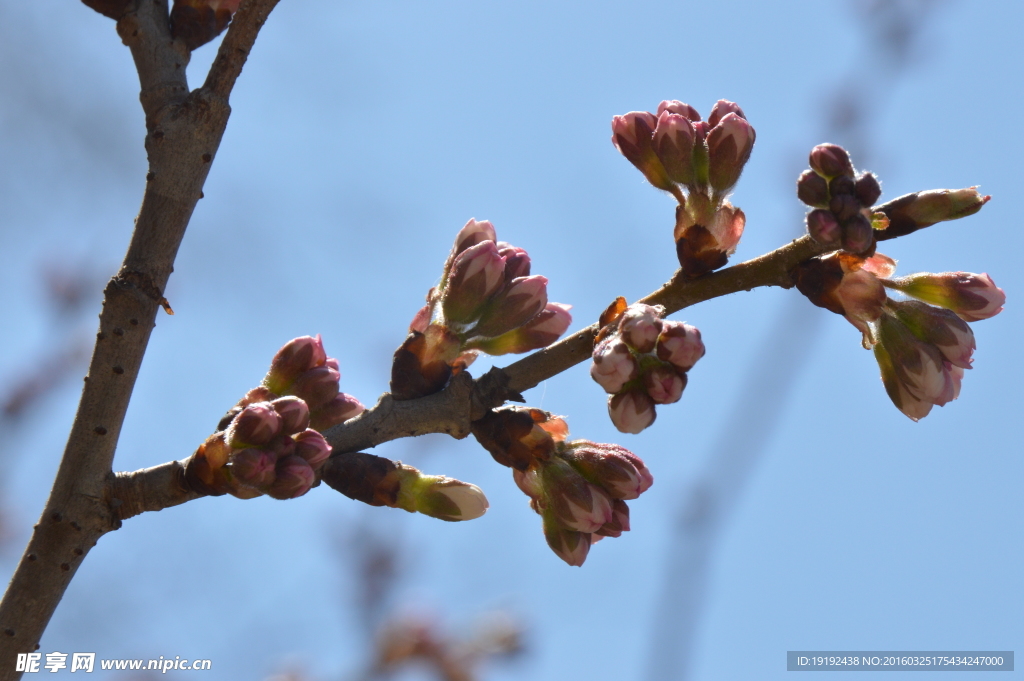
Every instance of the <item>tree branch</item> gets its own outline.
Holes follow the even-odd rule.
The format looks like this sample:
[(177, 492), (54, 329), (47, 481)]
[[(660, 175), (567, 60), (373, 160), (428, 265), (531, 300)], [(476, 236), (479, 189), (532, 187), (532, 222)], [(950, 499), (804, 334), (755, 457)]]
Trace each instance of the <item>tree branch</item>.
[[(167, 0), (145, 0), (118, 22), (118, 33), (131, 51), (140, 79), (140, 99), (146, 116), (149, 169), (142, 205), (122, 267), (106, 287), (97, 340), (78, 409), (50, 497), (0, 605), (0, 681), (21, 677), (15, 670), (16, 653), (37, 650), (42, 633), (86, 553), (103, 534), (119, 527), (123, 515), (117, 510), (119, 493), (142, 510), (154, 510), (186, 500), (181, 493), (162, 496), (176, 478), (173, 463), (157, 467), (147, 476), (112, 476), (111, 467), (122, 423), (155, 320), (176, 255), (222, 137), (230, 113), (227, 98), (262, 23), (278, 0), (247, 0), (225, 39), (230, 55), (221, 60), (212, 86), (189, 93), (185, 73), (189, 53), (169, 37)], [(139, 486), (140, 479), (161, 481), (159, 485)]]

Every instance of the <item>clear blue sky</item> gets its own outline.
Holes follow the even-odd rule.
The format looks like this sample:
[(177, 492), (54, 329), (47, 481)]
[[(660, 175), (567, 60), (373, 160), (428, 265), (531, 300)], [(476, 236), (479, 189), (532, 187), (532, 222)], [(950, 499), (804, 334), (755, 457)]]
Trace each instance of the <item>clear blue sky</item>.
[[(794, 2), (447, 2), (305, 3), (283, 0), (263, 31), (232, 98), (234, 112), (166, 293), (177, 315), (159, 318), (118, 447), (117, 468), (135, 469), (188, 455), (243, 392), (260, 380), (275, 349), (293, 336), (320, 333), (342, 366), (342, 388), (371, 405), (386, 388), (391, 354), (438, 272), (455, 233), (469, 217), (492, 220), (500, 237), (528, 250), (554, 301), (574, 304), (574, 330), (588, 325), (617, 294), (634, 300), (659, 286), (674, 270), (672, 199), (649, 187), (609, 143), (611, 116), (678, 98), (706, 113), (718, 97), (738, 101), (757, 130), (757, 146), (733, 199), (749, 218), (735, 261), (759, 255), (800, 234), (802, 213), (792, 187), (808, 150), (822, 139), (823, 104), (854, 73), (868, 85), (870, 147), (850, 149), (883, 179), (884, 199), (919, 189), (978, 185), (995, 198), (979, 215), (887, 244), (901, 272), (959, 270), (990, 273), (1009, 296), (1004, 314), (974, 326), (979, 348), (959, 399), (915, 425), (891, 405), (853, 327), (828, 311), (811, 310), (799, 374), (716, 546), (696, 643), (695, 676), (702, 679), (783, 679), (786, 649), (1024, 650), (1022, 559), (1020, 298), (1024, 293), (1020, 262), (1021, 40), (1024, 5), (1008, 2), (947, 2), (937, 10), (906, 76), (890, 86), (863, 54), (864, 30), (848, 3)], [(387, 508), (371, 511), (405, 544), (407, 573), (398, 602), (438, 612), (457, 629), (485, 608), (511, 607), (530, 627), (530, 656), (516, 666), (489, 670), (492, 679), (645, 679), (679, 503), (725, 434), (744, 429), (732, 407), (749, 386), (755, 354), (795, 293), (772, 290), (738, 294), (675, 315), (701, 328), (707, 348), (680, 403), (660, 410), (656, 425), (639, 436), (620, 435), (608, 422), (601, 390), (580, 366), (526, 394), (530, 404), (567, 416), (574, 437), (623, 443), (646, 460), (656, 485), (631, 507), (633, 532), (595, 546), (583, 569), (568, 568), (547, 549), (536, 517), (510, 476), (473, 442), (432, 437), (383, 445), (376, 453), (481, 485), (492, 503), (486, 517), (453, 525)], [(102, 540), (83, 565), (42, 642), (43, 651), (96, 651), (100, 657), (212, 658), (217, 678), (258, 679), (295, 661), (324, 680), (361, 665), (365, 642), (349, 607), (353, 586), (336, 541), (368, 511), (325, 488), (296, 501), (206, 499), (135, 519)], [(40, 263), (90, 261), (102, 279), (114, 272), (124, 251), (144, 185), (143, 123), (132, 62), (109, 21), (76, 2), (0, 4), (0, 368), (0, 380), (14, 380), (68, 329), (55, 325), (37, 284)], [(71, 381), (4, 442), (3, 514), (13, 536), (0, 562), (9, 574), (46, 497), (74, 411), (79, 383)], [(195, 53), (189, 81), (198, 86), (216, 47)], [(83, 332), (94, 327), (100, 283)]]

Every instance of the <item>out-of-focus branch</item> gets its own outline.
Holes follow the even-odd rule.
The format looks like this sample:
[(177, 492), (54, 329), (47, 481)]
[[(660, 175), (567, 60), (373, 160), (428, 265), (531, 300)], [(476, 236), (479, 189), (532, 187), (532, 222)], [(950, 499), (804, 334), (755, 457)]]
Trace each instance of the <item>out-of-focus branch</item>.
[[(122, 423), (154, 323), (180, 242), (202, 190), (230, 114), (227, 98), (260, 26), (278, 0), (247, 0), (224, 40), (232, 53), (212, 86), (189, 93), (185, 73), (189, 55), (169, 34), (167, 0), (141, 1), (117, 23), (119, 35), (131, 51), (141, 81), (140, 99), (146, 116), (149, 169), (142, 205), (123, 265), (107, 285), (97, 338), (80, 403), (49, 499), (0, 605), (0, 681), (21, 677), (15, 666), (16, 653), (35, 650), (46, 626), (84, 556), (102, 535), (120, 526), (120, 517), (110, 491), (128, 489), (147, 506), (161, 498), (157, 488), (141, 491), (111, 476), (112, 462)], [(152, 479), (174, 479), (161, 473)]]

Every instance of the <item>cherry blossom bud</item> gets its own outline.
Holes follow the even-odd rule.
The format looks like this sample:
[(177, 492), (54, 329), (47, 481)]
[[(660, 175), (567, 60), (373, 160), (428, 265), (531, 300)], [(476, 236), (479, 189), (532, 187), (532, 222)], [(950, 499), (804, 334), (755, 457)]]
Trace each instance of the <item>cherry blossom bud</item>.
[(496, 337), (521, 326), (541, 312), (547, 306), (547, 278), (538, 275), (513, 279), (507, 288), (496, 296), (486, 308), (478, 323), (472, 329), (471, 334), (488, 337)]
[(852, 200), (851, 206), (853, 206), (851, 213), (860, 209), (862, 206), (856, 192), (856, 185), (853, 177), (846, 175), (841, 175), (831, 179), (828, 183), (830, 194), (833, 198), (837, 196), (847, 197)]
[(297, 455), (291, 455), (278, 460), (275, 469), (275, 478), (266, 491), (269, 496), (280, 500), (296, 498), (307, 493), (315, 481), (315, 473), (308, 463)]
[(429, 303), (417, 311), (410, 323), (409, 329), (410, 333), (414, 331), (422, 333), (425, 331), (431, 320), (433, 311), (433, 305)]
[(697, 122), (701, 121), (701, 116), (693, 107), (678, 100), (665, 100), (660, 103), (657, 112), (658, 116), (667, 111), (667, 112), (680, 115), (686, 118), (692, 122)]
[(996, 286), (994, 282), (988, 274), (976, 274), (964, 272), (920, 273), (890, 280), (886, 285), (925, 302), (951, 310), (965, 320), (971, 322), (990, 318), (1002, 311), (1006, 297), (1004, 291)]
[(270, 369), (263, 382), (265, 386), (275, 393), (284, 394), (298, 375), (308, 370), (325, 364), (327, 357), (320, 336), (315, 337), (305, 336), (294, 339), (285, 344), (277, 353), (272, 361)]
[(546, 540), (549, 546), (555, 554), (570, 566), (582, 566), (585, 561), (591, 545), (591, 534), (567, 529), (561, 526), (555, 514), (549, 509), (543, 513), (543, 528)]
[(717, 210), (709, 230), (717, 242), (719, 250), (723, 251), (728, 255), (734, 253), (745, 227), (745, 215), (742, 210), (733, 206), (728, 202), (724, 202), (722, 206)]
[(899, 197), (877, 207), (877, 210), (885, 214), (889, 219), (889, 227), (877, 237), (882, 240), (899, 237), (940, 222), (962, 218), (978, 212), (992, 197), (982, 196), (974, 187), (957, 190), (933, 190), (913, 193)]
[(627, 504), (621, 500), (617, 499), (613, 501), (613, 519), (597, 531), (592, 541), (596, 541), (600, 537), (604, 536), (615, 537), (621, 536), (622, 532), (629, 531), (630, 527), (629, 518), (629, 509)]
[(739, 105), (733, 102), (723, 99), (716, 102), (712, 109), (707, 121), (708, 125), (712, 128), (716, 127), (730, 113), (743, 119), (747, 118)]
[(241, 0), (175, 0), (170, 14), (171, 34), (173, 38), (182, 40), (188, 50), (192, 51), (214, 39), (226, 28), (233, 14), (238, 8)]
[(831, 211), (823, 209), (817, 209), (810, 212), (807, 216), (807, 229), (810, 236), (819, 243), (826, 246), (839, 246), (842, 235), (841, 227)]
[(292, 455), (295, 450), (295, 442), (289, 435), (278, 435), (265, 445), (262, 448), (275, 456), (276, 460)]
[(453, 262), (450, 274), (441, 298), (443, 311), (447, 320), (459, 323), (467, 323), (476, 319), (491, 296), (495, 294), (504, 284), (504, 274), (505, 260), (498, 252), (495, 241), (484, 241), (469, 248), (458, 255)]
[(289, 435), (303, 431), (309, 426), (310, 416), (308, 407), (302, 399), (294, 396), (290, 396), (277, 399), (270, 403), (281, 418), (281, 433)]
[(308, 429), (294, 436), (294, 454), (307, 462), (315, 471), (329, 458), (332, 448), (321, 434), (315, 430)]
[(677, 402), (680, 398), (687, 382), (686, 373), (681, 373), (673, 367), (666, 365), (648, 370), (643, 376), (644, 386), (647, 393), (656, 404), (669, 404)]
[(641, 459), (628, 450), (618, 445), (595, 443), (585, 440), (576, 440), (569, 443), (558, 455), (566, 461), (589, 482), (602, 488), (614, 499), (636, 499), (653, 484), (653, 477)]
[(665, 169), (653, 148), (653, 137), (657, 122), (657, 118), (649, 112), (631, 112), (621, 116), (615, 116), (612, 121), (612, 142), (624, 157), (639, 169), (653, 186), (670, 192), (672, 186)]
[(619, 330), (623, 341), (628, 345), (639, 352), (646, 353), (653, 350), (662, 328), (662, 322), (660, 318), (665, 310), (660, 306), (654, 306), (639, 303), (629, 306), (620, 319)]
[(245, 485), (259, 489), (267, 488), (275, 479), (275, 465), (278, 458), (270, 452), (255, 448), (246, 448), (232, 453), (230, 459), (230, 468), (233, 478)]
[(415, 468), (399, 464), (398, 472), (400, 483), (397, 499), (397, 507), (412, 512), (417, 512), (446, 521), (458, 521), (475, 519), (483, 515), (489, 506), (487, 499), (483, 493), (477, 486), (443, 476), (424, 475)]
[(856, 194), (862, 205), (867, 208), (872, 207), (878, 200), (881, 194), (881, 188), (877, 178), (871, 173), (867, 172), (860, 175), (857, 179), (855, 185)]
[(656, 352), (659, 359), (669, 362), (682, 371), (688, 371), (705, 353), (705, 347), (702, 341), (700, 332), (696, 327), (682, 322), (665, 320), (658, 341)]
[(862, 254), (871, 250), (875, 243), (875, 237), (871, 222), (862, 213), (857, 213), (842, 224), (842, 249), (851, 253)]
[(513, 478), (517, 486), (525, 494), (532, 499), (536, 499), (541, 497), (543, 493), (543, 489), (538, 471), (535, 467), (522, 471), (513, 468)]
[(572, 320), (570, 312), (571, 306), (558, 303), (548, 303), (545, 309), (520, 327), (495, 338), (471, 340), (465, 347), (481, 350), (489, 355), (517, 354), (545, 347), (556, 341), (567, 329)]
[(322, 431), (355, 417), (365, 411), (365, 407), (357, 398), (345, 393), (339, 393), (330, 401), (316, 410), (312, 415), (310, 424), (314, 429)]
[(938, 348), (947, 362), (964, 369), (971, 368), (973, 352), (976, 348), (974, 335), (968, 324), (951, 311), (934, 307), (918, 301), (890, 302), (889, 307), (918, 340), (931, 344)]
[(897, 407), (912, 420), (917, 421), (929, 413), (933, 405), (943, 405), (958, 396), (958, 382), (937, 348), (930, 344), (917, 340), (901, 321), (887, 313), (879, 319), (879, 341), (874, 347), (875, 356), (880, 368), (883, 382), (890, 398)]
[(505, 258), (505, 268), (504, 273), (506, 284), (510, 283), (514, 279), (521, 277), (526, 277), (530, 275), (531, 265), (531, 261), (527, 252), (523, 249), (509, 245), (505, 245), (499, 244), (499, 254)]
[[(487, 241), (496, 242), (496, 233), (494, 227), (489, 221), (478, 221), (471, 218), (457, 234), (453, 247), (445, 262), (441, 279), (440, 288), (445, 288), (455, 258), (464, 251), (480, 243)], [(423, 329), (410, 329), (421, 331)]]
[(843, 175), (852, 177), (854, 173), (852, 164), (846, 150), (836, 144), (822, 144), (813, 148), (810, 153), (809, 162), (811, 168), (817, 173), (827, 179)]
[(614, 395), (609, 398), (608, 407), (610, 417), (613, 423), (620, 432), (638, 434), (653, 423), (656, 417), (656, 413), (653, 400), (643, 389), (636, 389)]
[(226, 440), (230, 446), (237, 449), (255, 445), (263, 445), (269, 442), (282, 430), (282, 419), (271, 403), (261, 402), (246, 406), (233, 420), (228, 429)]
[(835, 194), (834, 191), (832, 197), (829, 203), (829, 209), (834, 215), (838, 221), (845, 222), (859, 214), (862, 208), (858, 200), (855, 196), (848, 194)]
[(593, 532), (612, 519), (611, 499), (603, 489), (587, 481), (571, 466), (565, 461), (559, 458), (551, 458), (541, 464), (539, 474), (544, 493), (545, 506), (553, 512), (562, 526), (572, 530), (588, 533)]
[(607, 392), (611, 394), (618, 393), (626, 384), (637, 376), (639, 367), (628, 346), (622, 341), (621, 337), (616, 334), (607, 338), (596, 346), (593, 355), (593, 361), (590, 372), (593, 379)]
[[(708, 122), (712, 127), (707, 137), (707, 144), (709, 156), (709, 182), (712, 188), (721, 193), (728, 192), (737, 182), (753, 148), (756, 135), (754, 129), (742, 115), (733, 112), (727, 113), (718, 121), (714, 119), (719, 108), (717, 104)], [(739, 111), (738, 106), (728, 103)]]
[(339, 393), (340, 372), (325, 364), (309, 370), (297, 376), (290, 387), (290, 392), (304, 400), (310, 409), (315, 411), (329, 402)]
[(683, 115), (672, 113), (666, 110), (659, 114), (652, 144), (670, 180), (682, 184), (692, 184), (694, 180), (693, 155), (694, 141), (694, 131), (691, 121)]
[(828, 182), (821, 176), (811, 170), (805, 170), (799, 177), (797, 183), (797, 195), (800, 201), (812, 207), (821, 209), (829, 207), (829, 193)]

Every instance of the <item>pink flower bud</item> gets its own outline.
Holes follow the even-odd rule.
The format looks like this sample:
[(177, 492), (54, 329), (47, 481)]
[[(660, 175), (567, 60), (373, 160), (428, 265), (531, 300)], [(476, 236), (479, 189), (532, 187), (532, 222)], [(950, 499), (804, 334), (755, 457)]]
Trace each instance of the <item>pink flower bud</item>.
[(873, 348), (879, 365), (886, 390), (894, 404), (906, 415), (915, 421), (926, 416), (934, 405), (943, 405), (959, 395), (959, 380), (962, 375), (962, 368), (955, 367), (958, 371), (954, 374), (953, 367), (945, 361), (937, 348), (930, 344), (917, 340), (902, 322), (893, 316), (886, 314), (879, 319), (879, 341)]
[(856, 254), (863, 254), (870, 251), (875, 243), (875, 235), (870, 219), (858, 212), (842, 224), (842, 234), (841, 243), (843, 250)]
[[(444, 288), (446, 284), (455, 259), (460, 254), (469, 248), (485, 241), (496, 242), (496, 234), (493, 225), (488, 221), (477, 221), (471, 218), (457, 235), (453, 247), (448, 256), (444, 265), (441, 279), (440, 288)], [(422, 329), (409, 329), (413, 330), (422, 331)]]
[(670, 180), (682, 184), (690, 184), (694, 183), (693, 152), (695, 137), (692, 122), (684, 116), (666, 111), (659, 113), (652, 145)]
[(289, 435), (303, 431), (309, 426), (310, 418), (309, 410), (305, 402), (300, 398), (291, 396), (276, 399), (271, 404), (281, 418), (281, 433)]
[(1002, 311), (1006, 297), (1004, 291), (996, 286), (989, 274), (976, 274), (963, 272), (920, 273), (888, 281), (887, 285), (919, 300), (951, 310), (966, 321), (972, 322), (990, 318)]
[(282, 420), (278, 413), (270, 403), (258, 402), (247, 406), (235, 416), (228, 429), (226, 440), (232, 448), (243, 448), (255, 445), (263, 445), (269, 442), (281, 431)]
[(261, 448), (275, 456), (275, 460), (279, 460), (287, 456), (294, 454), (295, 446), (294, 440), (289, 435), (278, 435)]
[(482, 491), (477, 486), (444, 476), (424, 475), (415, 468), (399, 464), (398, 475), (400, 482), (396, 506), (410, 512), (417, 512), (446, 521), (459, 521), (475, 519), (483, 515), (489, 507), (488, 501)]
[(593, 379), (607, 392), (611, 394), (618, 393), (626, 384), (637, 376), (639, 367), (629, 348), (617, 334), (613, 334), (598, 344), (593, 353), (593, 362), (590, 372)]
[[(841, 227), (831, 211), (824, 209), (815, 209), (808, 214), (806, 220), (808, 233), (817, 242), (826, 246), (838, 246), (842, 236)], [(815, 174), (814, 177), (821, 178)]]
[(881, 188), (877, 178), (871, 173), (867, 172), (860, 175), (857, 179), (855, 185), (855, 189), (857, 197), (865, 208), (870, 208), (877, 202), (881, 194)]
[(524, 471), (520, 471), (513, 468), (513, 478), (517, 486), (524, 494), (533, 499), (539, 498), (543, 495), (543, 490), (538, 472), (536, 468), (530, 468)]
[(662, 307), (637, 303), (629, 306), (620, 319), (619, 326), (619, 332), (623, 340), (628, 345), (639, 352), (646, 353), (653, 350), (662, 328), (662, 322), (660, 318), (664, 311)]
[(672, 189), (672, 185), (660, 160), (654, 151), (653, 144), (653, 136), (657, 123), (657, 118), (649, 112), (631, 112), (621, 116), (615, 116), (612, 121), (612, 142), (624, 157), (642, 172), (652, 185), (660, 189), (668, 191)]
[(657, 112), (659, 118), (662, 113), (667, 112), (680, 115), (692, 122), (698, 122), (702, 120), (700, 115), (693, 107), (678, 100), (665, 100), (660, 103)]
[(312, 486), (315, 481), (315, 473), (308, 463), (300, 457), (295, 455), (290, 455), (278, 461), (275, 470), (275, 479), (267, 489), (267, 494), (273, 498), (282, 500), (296, 498), (305, 494)]
[(688, 371), (705, 353), (705, 347), (701, 339), (700, 331), (695, 327), (682, 322), (665, 320), (658, 341), (656, 352), (659, 359), (669, 362), (682, 371)]
[(585, 561), (591, 545), (591, 534), (567, 529), (560, 525), (558, 520), (554, 513), (549, 510), (543, 514), (543, 528), (546, 540), (549, 546), (555, 554), (570, 566), (582, 566)]
[(275, 465), (278, 458), (273, 454), (258, 448), (246, 448), (232, 453), (229, 460), (231, 474), (236, 480), (245, 485), (259, 489), (265, 488), (273, 482), (275, 477)]
[(547, 278), (538, 275), (513, 279), (508, 287), (494, 298), (470, 333), (475, 336), (495, 337), (521, 326), (541, 312), (547, 306)]
[(330, 456), (332, 448), (321, 434), (314, 430), (308, 429), (294, 436), (294, 454), (307, 462), (315, 472)]
[(745, 119), (746, 117), (739, 105), (733, 102), (724, 99), (717, 101), (713, 107), (707, 122), (712, 129), (716, 126), (730, 113), (736, 115), (741, 118)]
[(541, 463), (540, 478), (544, 493), (545, 507), (550, 509), (555, 515), (560, 525), (571, 530), (587, 533), (593, 532), (612, 519), (611, 499), (605, 491), (597, 486), (588, 482), (571, 466), (565, 461), (559, 458), (553, 458)]
[(805, 170), (799, 177), (797, 183), (797, 193), (799, 200), (808, 205), (815, 208), (827, 208), (829, 204), (829, 195), (828, 182), (818, 174), (811, 170)]
[(627, 504), (621, 500), (617, 499), (613, 501), (613, 519), (600, 528), (592, 539), (593, 542), (604, 536), (613, 537), (617, 537), (621, 536), (622, 532), (629, 531), (630, 527), (629, 520), (629, 509)]
[(947, 362), (963, 369), (971, 368), (973, 352), (976, 348), (974, 335), (969, 326), (952, 311), (933, 307), (919, 301), (904, 301), (900, 302), (890, 302), (889, 307), (918, 340), (933, 345), (938, 348)]
[(340, 372), (325, 364), (308, 370), (297, 376), (290, 387), (290, 392), (304, 400), (311, 411), (315, 411), (329, 402), (338, 394), (339, 388)]
[(505, 260), (498, 252), (495, 241), (484, 241), (469, 248), (458, 255), (454, 260), (447, 283), (442, 294), (442, 308), (447, 320), (459, 323), (467, 323), (476, 319), (489, 299), (504, 285), (504, 274)]
[(314, 429), (322, 431), (355, 417), (365, 411), (365, 407), (357, 398), (345, 393), (339, 393), (333, 399), (318, 409), (312, 416), (310, 424)]
[(717, 192), (726, 193), (736, 184), (751, 153), (756, 137), (755, 131), (746, 119), (736, 113), (727, 113), (719, 121), (713, 122), (718, 106), (708, 121), (712, 128), (706, 137), (709, 156), (709, 183)]
[(310, 336), (300, 337), (286, 343), (277, 353), (273, 359), (270, 369), (264, 380), (264, 385), (277, 394), (286, 393), (293, 380), (301, 373), (325, 363), (327, 358), (321, 338), (318, 334), (315, 338)]
[(939, 222), (962, 218), (978, 212), (992, 197), (980, 195), (975, 187), (956, 190), (933, 190), (914, 193), (896, 198), (878, 207), (890, 220), (890, 225), (885, 234), (885, 238), (895, 238)]
[(545, 347), (553, 343), (566, 331), (572, 320), (570, 312), (571, 306), (558, 303), (548, 303), (544, 310), (518, 328), (495, 338), (472, 340), (465, 347), (481, 350), (489, 355), (518, 354)]
[(587, 481), (604, 489), (612, 499), (635, 499), (653, 484), (653, 477), (641, 459), (628, 450), (618, 445), (594, 443), (586, 440), (571, 441), (558, 455), (570, 463)]
[(810, 153), (809, 162), (811, 168), (819, 174), (828, 179), (838, 176), (844, 175), (852, 177), (854, 172), (849, 155), (843, 147), (833, 144), (822, 144), (813, 148)]
[(630, 390), (610, 397), (608, 404), (609, 414), (613, 423), (620, 432), (638, 434), (653, 423), (656, 417), (654, 402), (645, 390)]
[(505, 258), (505, 269), (504, 273), (506, 284), (519, 277), (526, 277), (530, 275), (531, 261), (527, 252), (523, 249), (509, 245), (505, 245), (499, 244), (499, 254)]
[(409, 330), (410, 332), (414, 331), (424, 333), (431, 320), (433, 309), (433, 305), (429, 303), (417, 311), (410, 323)]
[(669, 404), (677, 402), (680, 398), (687, 382), (686, 374), (680, 372), (670, 365), (664, 365), (647, 371), (644, 375), (644, 387), (648, 394), (656, 404)]
[(868, 334), (867, 324), (878, 320), (882, 313), (882, 308), (887, 298), (884, 287), (879, 279), (872, 273), (863, 269), (844, 274), (840, 283), (834, 290), (834, 297), (848, 320), (863, 333)]

